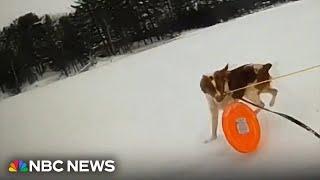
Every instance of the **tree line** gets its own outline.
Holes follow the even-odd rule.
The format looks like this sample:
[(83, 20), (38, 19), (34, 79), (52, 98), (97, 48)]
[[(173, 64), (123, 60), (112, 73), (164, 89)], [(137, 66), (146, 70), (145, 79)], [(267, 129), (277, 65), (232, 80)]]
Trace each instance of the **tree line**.
[(293, 0), (78, 0), (73, 4), (74, 12), (62, 16), (56, 17), (45, 15), (40, 17), (33, 13), (29, 13), (22, 16), (13, 21), (9, 26), (3, 28), (0, 34), (0, 85), (1, 91), (13, 94), (20, 93), (23, 84), (36, 82), (47, 70), (61, 72), (62, 75), (69, 76), (71, 72), (78, 72), (93, 62), (89, 61), (91, 57), (102, 57), (113, 56), (131, 52), (135, 49), (156, 42), (172, 38), (179, 35), (182, 31), (210, 26), (246, 14), (259, 9), (271, 6), (277, 3), (283, 3)]

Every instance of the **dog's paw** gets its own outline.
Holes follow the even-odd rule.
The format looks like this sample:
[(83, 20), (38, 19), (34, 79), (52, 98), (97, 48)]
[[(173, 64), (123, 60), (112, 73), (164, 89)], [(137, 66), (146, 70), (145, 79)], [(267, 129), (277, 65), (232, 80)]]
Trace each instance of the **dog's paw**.
[(217, 139), (217, 136), (212, 136), (212, 137), (204, 141), (204, 144), (207, 144)]
[(274, 106), (275, 102), (274, 100), (271, 100), (269, 104), (270, 107)]
[(257, 114), (262, 110), (259, 108), (255, 110), (254, 113)]

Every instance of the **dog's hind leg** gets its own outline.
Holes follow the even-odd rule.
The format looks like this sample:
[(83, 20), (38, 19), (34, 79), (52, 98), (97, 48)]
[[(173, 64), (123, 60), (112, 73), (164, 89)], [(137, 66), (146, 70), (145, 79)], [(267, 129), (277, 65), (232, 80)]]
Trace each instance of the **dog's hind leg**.
[[(261, 99), (259, 94), (260, 94), (257, 89), (253, 88), (249, 89), (248, 89), (245, 94), (244, 96), (249, 100), (255, 104), (261, 107), (264, 107), (265, 105)], [(255, 113), (259, 113), (261, 109), (257, 109), (256, 111), (255, 109)]]
[(272, 99), (270, 101), (269, 106), (273, 106), (275, 102), (276, 97), (278, 92), (278, 90), (273, 88), (265, 88), (267, 89), (263, 89), (262, 92), (263, 93), (270, 93), (272, 95)]
[(218, 107), (214, 100), (213, 99), (210, 95), (206, 94), (206, 96), (210, 110), (211, 116), (211, 137), (203, 143), (208, 143), (216, 139), (217, 139), (217, 134), (218, 118)]

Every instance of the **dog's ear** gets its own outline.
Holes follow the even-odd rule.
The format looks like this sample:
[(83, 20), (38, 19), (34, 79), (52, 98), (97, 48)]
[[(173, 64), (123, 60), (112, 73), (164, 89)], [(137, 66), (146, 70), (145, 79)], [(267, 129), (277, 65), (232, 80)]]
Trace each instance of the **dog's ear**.
[(227, 71), (228, 69), (228, 64), (221, 70), (223, 71)]

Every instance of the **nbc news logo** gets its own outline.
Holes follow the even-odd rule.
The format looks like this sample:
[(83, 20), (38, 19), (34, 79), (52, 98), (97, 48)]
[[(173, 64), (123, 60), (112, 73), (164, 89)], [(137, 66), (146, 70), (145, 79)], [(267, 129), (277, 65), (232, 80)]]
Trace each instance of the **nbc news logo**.
[(115, 163), (115, 161), (111, 160), (69, 160), (65, 161), (61, 160), (53, 160), (55, 161), (47, 160), (37, 160), (35, 161), (31, 160), (27, 161), (19, 160), (15, 160), (9, 163), (8, 171), (13, 174), (16, 173), (46, 173), (55, 172), (59, 173), (63, 172), (72, 173), (79, 173), (102, 172), (106, 172), (110, 173), (114, 172), (116, 168)]
[(19, 172), (21, 173), (25, 173), (29, 172), (27, 164), (22, 160), (16, 160), (12, 161), (9, 165), (9, 169), (8, 169), (10, 173), (15, 173)]

